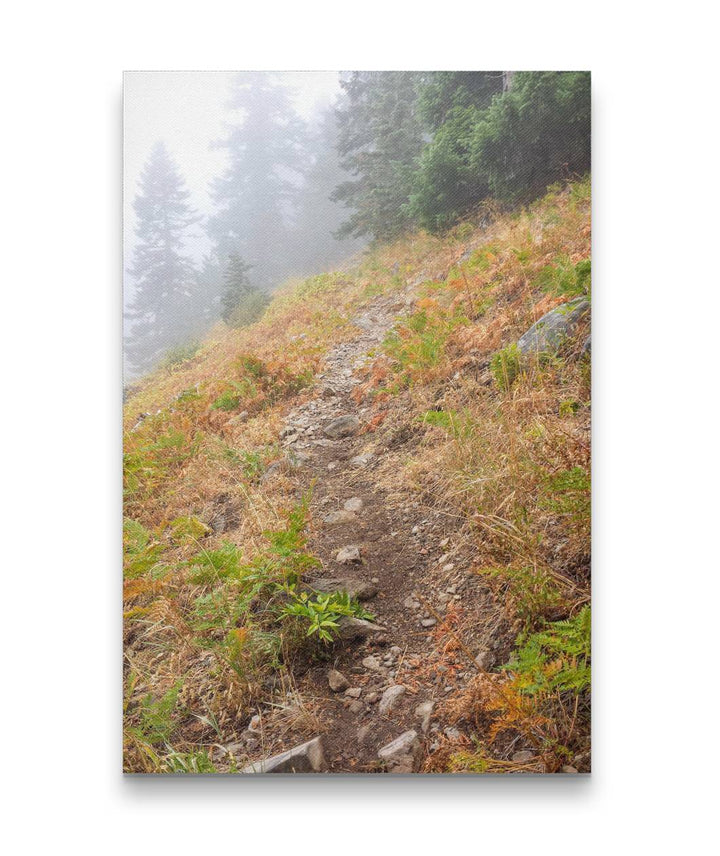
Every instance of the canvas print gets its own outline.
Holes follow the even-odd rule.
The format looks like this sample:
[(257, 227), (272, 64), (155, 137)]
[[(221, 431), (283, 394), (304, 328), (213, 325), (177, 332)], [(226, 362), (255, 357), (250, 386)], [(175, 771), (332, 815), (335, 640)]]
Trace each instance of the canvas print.
[(133, 71), (124, 78), (123, 771), (132, 774), (572, 775), (590, 773), (591, 671), (590, 569), (591, 467), (591, 74), (583, 71), (383, 71), (223, 72)]

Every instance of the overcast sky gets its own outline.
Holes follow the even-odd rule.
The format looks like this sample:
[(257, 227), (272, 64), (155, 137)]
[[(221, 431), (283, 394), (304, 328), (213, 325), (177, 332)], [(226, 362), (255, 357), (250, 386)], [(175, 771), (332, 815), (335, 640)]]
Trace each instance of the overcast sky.
[[(126, 265), (134, 242), (135, 217), (132, 205), (140, 173), (152, 146), (158, 140), (164, 140), (171, 155), (177, 163), (191, 193), (191, 203), (198, 212), (206, 215), (210, 209), (208, 190), (211, 179), (224, 169), (226, 153), (221, 150), (210, 151), (210, 142), (224, 135), (225, 107), (233, 72), (155, 72), (126, 72), (124, 76), (124, 214)], [(339, 72), (306, 72), (281, 72), (277, 75), (293, 89), (295, 107), (301, 117), (308, 119), (318, 110), (327, 105), (339, 91)], [(208, 245), (201, 239), (188, 248), (198, 260)]]

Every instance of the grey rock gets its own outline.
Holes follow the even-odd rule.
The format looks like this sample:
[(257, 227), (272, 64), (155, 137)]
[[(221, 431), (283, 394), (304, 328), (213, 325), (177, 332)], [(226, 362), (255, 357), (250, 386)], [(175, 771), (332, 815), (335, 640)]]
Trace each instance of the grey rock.
[(249, 417), (249, 413), (246, 409), (240, 413), (229, 420), (228, 423), (231, 426), (239, 425), (247, 421)]
[(375, 656), (367, 656), (362, 661), (362, 666), (366, 669), (373, 671), (376, 671), (380, 669), (380, 663)]
[(406, 608), (415, 610), (420, 607), (420, 603), (411, 596), (408, 596), (403, 602), (403, 604)]
[(354, 435), (358, 430), (360, 426), (358, 418), (352, 414), (347, 414), (334, 419), (324, 427), (324, 433), (328, 438), (335, 439), (339, 439)]
[(361, 561), (361, 557), (360, 548), (356, 545), (347, 545), (339, 550), (336, 556), (336, 561), (341, 564), (348, 564)]
[(389, 687), (384, 691), (379, 704), (379, 712), (384, 715), (390, 712), (394, 709), (402, 695), (407, 691), (404, 685), (394, 685)]
[(350, 459), (350, 465), (357, 467), (363, 467), (367, 466), (374, 457), (372, 453), (366, 453), (355, 456)]
[(405, 732), (390, 743), (382, 747), (378, 752), (378, 756), (387, 766), (390, 771), (398, 773), (405, 772), (412, 772), (416, 762), (419, 758), (421, 750), (420, 742), (416, 731), (410, 730)]
[(347, 679), (342, 673), (335, 669), (332, 669), (328, 674), (328, 682), (330, 687), (333, 692), (340, 692), (345, 690), (351, 685)]
[(415, 714), (421, 721), (421, 726), (423, 733), (427, 733), (430, 725), (430, 721), (435, 704), (433, 701), (426, 701), (417, 706), (415, 710)]
[(345, 695), (349, 697), (354, 699), (358, 699), (362, 692), (362, 688), (358, 687), (352, 687), (345, 690)]
[(365, 601), (374, 597), (378, 592), (378, 586), (374, 583), (361, 580), (345, 578), (322, 578), (312, 582), (310, 586), (312, 589), (326, 593), (343, 591), (347, 592), (350, 597), (361, 601)]
[(343, 616), (338, 623), (338, 632), (339, 638), (345, 641), (351, 641), (355, 639), (367, 638), (374, 635), (385, 631), (385, 628), (369, 621), (351, 616)]
[(486, 649), (484, 649), (478, 653), (474, 661), (479, 670), (484, 671), (488, 671), (492, 666), (494, 662), (494, 656), (492, 652)]
[(366, 702), (370, 704), (372, 704), (376, 702), (379, 698), (379, 693), (375, 692), (372, 692), (366, 695)]
[(370, 724), (363, 726), (358, 730), (357, 736), (358, 744), (363, 746), (371, 730)]
[(344, 502), (344, 510), (352, 512), (357, 512), (361, 511), (364, 505), (363, 500), (358, 497), (354, 497), (349, 499)]
[(512, 761), (518, 763), (525, 763), (530, 761), (534, 759), (535, 755), (532, 751), (526, 750), (522, 750), (517, 752), (512, 755)]
[(564, 765), (562, 768), (562, 772), (568, 774), (577, 774), (578, 770), (574, 767), (570, 765)]
[(365, 711), (365, 706), (363, 702), (359, 700), (352, 700), (349, 705), (349, 709), (351, 713), (357, 715)]
[(421, 621), (421, 625), (425, 628), (429, 628), (434, 626), (437, 622), (436, 619), (432, 618), (426, 618)]
[(323, 752), (322, 737), (317, 737), (287, 751), (263, 760), (255, 761), (242, 768), (240, 772), (244, 774), (255, 773), (265, 774), (270, 773), (309, 773), (320, 772), (327, 768)]
[(344, 510), (338, 510), (330, 513), (322, 518), (323, 522), (329, 525), (336, 525), (350, 523), (356, 520), (356, 516), (354, 513)]
[(445, 728), (444, 731), (445, 735), (450, 739), (456, 740), (461, 737), (461, 732), (455, 727), (451, 726)]
[(572, 337), (580, 323), (586, 316), (590, 308), (589, 301), (584, 297), (579, 297), (558, 307), (545, 314), (518, 340), (517, 347), (524, 356), (539, 353), (556, 353), (568, 339)]

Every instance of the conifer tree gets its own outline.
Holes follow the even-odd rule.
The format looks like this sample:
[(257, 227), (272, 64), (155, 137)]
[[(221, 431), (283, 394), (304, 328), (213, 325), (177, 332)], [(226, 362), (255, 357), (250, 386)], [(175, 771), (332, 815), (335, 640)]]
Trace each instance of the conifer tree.
[(227, 150), (229, 164), (223, 175), (214, 181), (210, 191), (217, 210), (209, 220), (208, 233), (216, 243), (218, 258), (227, 259), (235, 252), (252, 267), (254, 282), (263, 289), (274, 288), (287, 274), (289, 261), (283, 251), (288, 237), (288, 222), (303, 163), (303, 126), (293, 110), (287, 91), (268, 72), (239, 73), (234, 80), (228, 107), (235, 115), (236, 121), (231, 126), (226, 137), (214, 145)]
[(407, 205), (412, 186), (412, 178), (423, 144), (423, 134), (417, 111), (417, 86), (422, 77), (418, 72), (352, 72), (340, 82), (347, 97), (346, 106), (339, 111), (340, 130), (338, 147), (342, 167), (355, 178), (340, 184), (333, 197), (354, 211), (338, 232), (339, 236), (354, 236), (371, 235), (382, 240), (395, 236), (411, 225)]
[(125, 316), (129, 326), (125, 351), (128, 363), (136, 371), (144, 371), (154, 366), (167, 350), (187, 343), (198, 330), (195, 302), (196, 270), (183, 251), (190, 227), (200, 220), (188, 204), (189, 193), (179, 172), (163, 142), (154, 145), (140, 176), (138, 192), (133, 203), (137, 218), (136, 234), (138, 241), (134, 249), (132, 264), (128, 271), (133, 280), (134, 290), (132, 302)]

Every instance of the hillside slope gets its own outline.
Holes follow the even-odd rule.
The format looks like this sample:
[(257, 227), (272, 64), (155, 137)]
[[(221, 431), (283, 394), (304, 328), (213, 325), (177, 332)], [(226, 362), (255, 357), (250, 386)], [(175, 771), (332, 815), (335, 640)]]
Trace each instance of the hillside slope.
[[(128, 393), (125, 409), (125, 770), (132, 772), (235, 772), (320, 735), (322, 759), (313, 744), (279, 769), (326, 769), (339, 772), (583, 772), (589, 770), (589, 558), (590, 362), (588, 357), (590, 224), (589, 181), (555, 189), (528, 209), (481, 226), (465, 222), (442, 240), (419, 233), (367, 255), (356, 268), (308, 279), (276, 297), (262, 321), (245, 330), (218, 329), (191, 358), (149, 376)], [(539, 318), (571, 301), (534, 330), (522, 338)]]

